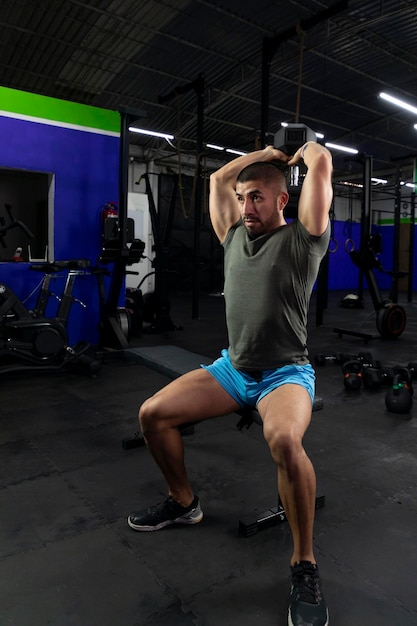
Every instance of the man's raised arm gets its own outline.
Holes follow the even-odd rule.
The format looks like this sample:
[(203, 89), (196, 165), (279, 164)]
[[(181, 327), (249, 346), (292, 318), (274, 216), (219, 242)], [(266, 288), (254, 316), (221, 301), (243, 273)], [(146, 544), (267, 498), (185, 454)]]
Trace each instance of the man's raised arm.
[(296, 164), (302, 159), (307, 167), (307, 173), (303, 182), (298, 207), (298, 219), (308, 231), (311, 235), (321, 235), (327, 228), (329, 217), (329, 212), (333, 196), (332, 179), (332, 157), (330, 152), (323, 146), (314, 142), (307, 142), (290, 158), (287, 164), (290, 166)]

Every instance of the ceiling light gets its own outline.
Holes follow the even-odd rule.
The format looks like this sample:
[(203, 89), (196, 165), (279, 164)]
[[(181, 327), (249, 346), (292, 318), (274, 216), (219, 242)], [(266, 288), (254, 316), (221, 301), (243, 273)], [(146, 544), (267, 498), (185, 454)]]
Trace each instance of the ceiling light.
[(344, 146), (327, 142), (326, 141), (325, 146), (331, 149), (333, 149), (354, 154), (358, 154), (358, 150)]
[(225, 148), (221, 146), (214, 144), (207, 143), (206, 146), (208, 148), (221, 151), (225, 150)]
[(376, 178), (372, 177), (371, 180), (373, 182), (377, 184), (386, 184), (389, 182), (385, 179)]
[(174, 135), (159, 132), (150, 130), (133, 127), (129, 127), (129, 131), (150, 136), (162, 138), (168, 140), (172, 140), (174, 139)]
[(417, 124), (414, 124), (414, 127), (417, 131)]
[(417, 115), (417, 107), (411, 105), (404, 101), (383, 92), (382, 91), (379, 95), (382, 99), (386, 100), (398, 106), (399, 107), (409, 111)]
[(240, 151), (228, 148), (226, 148), (226, 152), (233, 154), (240, 155), (245, 155), (248, 153)]

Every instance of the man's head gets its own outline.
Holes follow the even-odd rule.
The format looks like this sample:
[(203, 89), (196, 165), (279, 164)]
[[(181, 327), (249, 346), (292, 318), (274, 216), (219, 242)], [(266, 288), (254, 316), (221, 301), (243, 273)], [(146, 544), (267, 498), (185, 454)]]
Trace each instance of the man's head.
[(284, 173), (278, 166), (270, 162), (256, 162), (246, 167), (239, 173), (236, 183), (236, 194), (242, 219), (249, 234), (253, 238), (266, 233), (286, 223), (283, 215), (283, 211), (288, 201), (287, 187)]

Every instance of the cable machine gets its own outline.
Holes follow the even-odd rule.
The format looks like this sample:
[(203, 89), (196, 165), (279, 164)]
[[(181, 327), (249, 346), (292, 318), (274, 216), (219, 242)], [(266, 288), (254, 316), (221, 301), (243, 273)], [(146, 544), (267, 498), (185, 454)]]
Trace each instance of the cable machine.
[[(128, 217), (127, 199), (128, 201), (129, 126), (135, 121), (146, 116), (146, 112), (119, 106), (120, 120), (119, 175), (119, 198), (117, 218), (107, 217), (102, 225), (104, 234), (102, 250), (98, 260), (103, 264), (113, 263), (113, 269), (109, 272), (99, 268), (95, 268), (99, 283), (101, 314), (100, 328), (101, 332), (101, 344), (107, 347), (126, 348), (128, 345), (129, 321), (127, 313), (119, 307), (119, 300), (124, 281), (127, 266), (137, 263), (143, 258), (145, 243), (134, 237), (134, 221)], [(110, 285), (106, 298), (104, 283), (104, 274), (110, 275)]]
[[(354, 159), (363, 165), (363, 188), (362, 199), (360, 245), (359, 250), (351, 250), (349, 254), (352, 261), (360, 270), (360, 280), (359, 285), (360, 289), (359, 300), (362, 301), (363, 277), (365, 277), (376, 315), (376, 322), (377, 330), (383, 338), (390, 339), (399, 337), (405, 329), (406, 321), (406, 314), (404, 308), (397, 304), (398, 286), (399, 278), (406, 276), (408, 272), (400, 272), (398, 268), (398, 246), (394, 245), (394, 262), (392, 271), (385, 270), (377, 256), (381, 251), (381, 242), (379, 238), (371, 234), (371, 184), (373, 159), (370, 155), (361, 154)], [(375, 269), (392, 276), (392, 286), (390, 294), (386, 300), (382, 298), (375, 276)], [(348, 335), (359, 337), (368, 341), (374, 337), (368, 333), (338, 328), (333, 329), (339, 336)], [(397, 214), (400, 208), (397, 201), (394, 209)], [(395, 232), (395, 237), (400, 235)], [(396, 225), (399, 216), (395, 220)]]

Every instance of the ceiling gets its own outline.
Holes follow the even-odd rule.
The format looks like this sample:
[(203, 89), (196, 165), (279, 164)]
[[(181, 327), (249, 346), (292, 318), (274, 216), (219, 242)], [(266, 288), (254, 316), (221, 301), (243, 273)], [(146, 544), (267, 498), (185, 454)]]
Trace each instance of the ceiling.
[[(147, 161), (161, 156), (177, 158), (179, 153), (195, 155), (198, 147), (198, 120), (202, 121), (203, 141), (249, 152), (259, 145), (263, 121), (261, 112), (267, 96), (268, 131), (272, 134), (281, 128), (281, 122), (300, 122), (325, 135), (325, 141), (351, 146), (373, 157), (373, 172), (392, 175), (400, 164), (408, 174), (413, 155), (417, 155), (417, 117), (379, 98), (379, 92), (386, 91), (417, 106), (417, 0), (351, 0), (343, 3), (333, 0), (15, 0), (0, 3), (0, 85), (77, 102), (117, 110), (121, 105), (147, 112), (147, 116), (137, 122), (140, 126), (175, 135), (171, 146), (163, 140), (132, 135), (131, 139)], [(339, 173), (350, 167), (343, 154), (334, 152), (335, 168)], [(268, 65), (263, 64), (263, 41), (273, 45)], [(334, 15), (325, 19), (329, 8), (337, 6)], [(265, 76), (269, 78), (269, 85), (265, 91)]]

